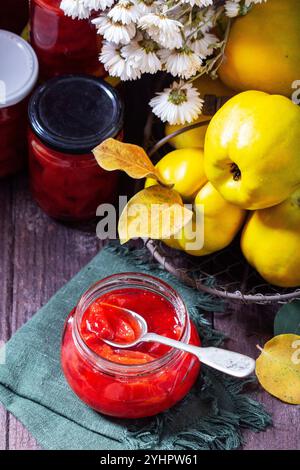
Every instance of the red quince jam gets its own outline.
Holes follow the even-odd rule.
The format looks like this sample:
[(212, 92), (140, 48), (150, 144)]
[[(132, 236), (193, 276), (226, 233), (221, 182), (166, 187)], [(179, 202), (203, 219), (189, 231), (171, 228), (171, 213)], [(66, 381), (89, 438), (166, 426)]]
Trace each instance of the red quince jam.
[(89, 347), (100, 356), (115, 362), (126, 364), (139, 364), (149, 362), (162, 356), (168, 352), (170, 348), (161, 344), (143, 342), (134, 347), (129, 350), (115, 350), (100, 339), (104, 339), (125, 344), (133, 342), (140, 336), (140, 331), (138, 323), (128, 314), (122, 310), (111, 307), (109, 305), (120, 307), (139, 313), (147, 322), (149, 332), (153, 332), (177, 340), (181, 338), (183, 331), (183, 325), (181, 325), (177, 316), (176, 311), (172, 304), (163, 297), (155, 293), (149, 291), (138, 289), (124, 289), (105, 294), (97, 300), (88, 308), (83, 317), (81, 325), (81, 333), (84, 340)]
[(149, 331), (178, 340), (188, 333), (186, 340), (190, 344), (199, 345), (200, 341), (195, 326), (187, 319), (185, 326), (179, 319), (175, 306), (161, 294), (140, 288), (122, 288), (103, 294), (87, 308), (80, 319), (78, 332), (88, 352), (83, 353), (74, 334), (76, 319), (74, 310), (70, 315), (65, 327), (62, 350), (62, 367), (70, 386), (83, 401), (96, 410), (105, 414), (117, 417), (136, 418), (154, 415), (168, 409), (185, 396), (193, 385), (199, 373), (199, 362), (193, 355), (155, 343), (145, 342), (129, 348), (114, 348), (106, 344), (103, 339), (126, 344), (130, 343), (140, 336), (140, 328), (137, 322), (125, 312), (111, 305), (137, 312), (147, 321)]
[(100, 300), (93, 303), (91, 307), (89, 307), (85, 315), (84, 321), (82, 326), (82, 330), (86, 330), (84, 335), (87, 343), (95, 337), (102, 340), (110, 340), (122, 345), (127, 345), (137, 340), (141, 331), (137, 322), (130, 315), (126, 310), (122, 310)]
[(68, 222), (86, 221), (94, 218), (99, 205), (103, 203), (114, 203), (116, 197), (119, 177), (117, 172), (106, 172), (99, 166), (91, 153), (80, 155), (67, 154), (52, 149), (43, 143), (30, 129), (28, 133), (29, 155), (30, 181), (31, 191), (35, 199), (42, 209), (51, 217)]

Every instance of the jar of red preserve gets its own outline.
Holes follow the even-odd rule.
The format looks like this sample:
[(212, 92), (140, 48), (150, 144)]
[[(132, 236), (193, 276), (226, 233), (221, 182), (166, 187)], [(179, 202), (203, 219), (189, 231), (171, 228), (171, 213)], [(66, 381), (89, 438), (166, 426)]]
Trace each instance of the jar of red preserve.
[(137, 334), (137, 327), (131, 317), (126, 316), (125, 312), (115, 307), (122, 307), (137, 312), (146, 319), (149, 331), (194, 345), (200, 344), (196, 328), (190, 320), (184, 302), (175, 290), (158, 278), (139, 273), (124, 273), (111, 276), (98, 282), (85, 293), (66, 321), (62, 345), (62, 367), (66, 378), (70, 386), (80, 399), (97, 411), (107, 415), (122, 418), (139, 418), (157, 414), (171, 407), (185, 396), (196, 381), (199, 371), (199, 361), (195, 356), (157, 343), (142, 343), (127, 349), (116, 349), (104, 343), (102, 339), (110, 339), (119, 343), (130, 343)]
[(31, 43), (39, 59), (41, 75), (42, 79), (47, 79), (56, 76), (69, 73), (86, 73), (98, 76), (105, 76), (105, 71), (103, 66), (99, 61), (99, 53), (101, 49), (101, 38), (97, 33), (96, 28), (89, 19), (84, 19), (80, 20), (65, 16), (64, 12), (60, 9), (61, 0), (31, 0), (30, 5), (30, 33)]
[(23, 167), (26, 161), (27, 151), (27, 113), (28, 97), (32, 90), (37, 80), (38, 74), (38, 64), (36, 56), (30, 45), (21, 38), (15, 34), (4, 30), (0, 30), (0, 150), (0, 178), (15, 173)]
[(50, 216), (61, 220), (79, 222), (95, 218), (97, 207), (103, 203), (114, 203), (118, 193), (118, 172), (107, 172), (98, 165), (91, 150), (108, 137), (122, 139), (123, 115), (123, 106), (117, 91), (102, 79), (83, 75), (70, 75), (53, 79), (38, 88), (32, 96), (29, 105), (29, 151), (30, 183), (33, 196), (43, 210)]

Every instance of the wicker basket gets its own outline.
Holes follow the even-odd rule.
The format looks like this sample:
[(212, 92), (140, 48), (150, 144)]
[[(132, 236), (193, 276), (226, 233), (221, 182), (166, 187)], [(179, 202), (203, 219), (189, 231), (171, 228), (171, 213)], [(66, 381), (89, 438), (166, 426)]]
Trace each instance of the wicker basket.
[[(300, 289), (282, 289), (268, 284), (246, 261), (242, 254), (240, 249), (238, 236), (229, 247), (217, 253), (203, 257), (194, 257), (180, 251), (167, 247), (163, 242), (147, 239), (145, 245), (155, 260), (184, 283), (208, 294), (232, 301), (256, 304), (266, 304), (287, 303), (300, 298)], [(146, 147), (152, 147), (148, 153), (154, 161), (158, 161), (165, 153), (165, 147), (169, 145), (170, 140), (176, 136), (192, 129), (206, 125), (209, 121), (191, 125), (157, 141), (157, 135), (161, 135), (161, 126), (151, 115), (148, 122), (145, 133)], [(228, 98), (217, 98), (208, 94), (205, 98), (204, 114), (212, 116)]]

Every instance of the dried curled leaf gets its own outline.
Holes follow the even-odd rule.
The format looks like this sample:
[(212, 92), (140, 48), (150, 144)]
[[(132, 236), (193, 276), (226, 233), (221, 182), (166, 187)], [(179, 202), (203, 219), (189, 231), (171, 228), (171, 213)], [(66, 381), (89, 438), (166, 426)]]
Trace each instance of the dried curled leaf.
[(181, 198), (177, 192), (171, 189), (156, 185), (143, 190), (136, 194), (129, 202), (123, 211), (119, 220), (119, 228), (118, 226), (120, 240), (122, 244), (133, 238), (139, 237), (143, 238), (162, 239), (167, 239), (176, 233), (192, 219), (193, 213), (192, 211), (184, 207)]
[(147, 177), (153, 178), (159, 182), (165, 184), (161, 176), (142, 147), (136, 145), (124, 143), (111, 138), (105, 141), (93, 150), (94, 155), (99, 165), (104, 169), (108, 171), (121, 170), (125, 172), (131, 177), (135, 179), (139, 179)]
[(264, 348), (261, 350), (261, 354), (256, 362), (256, 374), (260, 383), (265, 390), (272, 395), (287, 403), (294, 404), (300, 404), (300, 336), (292, 334), (284, 334), (275, 337), (265, 344)]

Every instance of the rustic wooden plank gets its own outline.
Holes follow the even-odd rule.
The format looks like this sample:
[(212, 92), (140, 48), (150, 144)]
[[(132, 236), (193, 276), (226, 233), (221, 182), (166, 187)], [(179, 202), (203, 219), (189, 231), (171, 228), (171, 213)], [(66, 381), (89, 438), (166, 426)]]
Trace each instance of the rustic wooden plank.
[[(12, 314), (11, 326), (13, 332), (26, 322), (38, 309), (48, 301), (51, 296), (85, 265), (89, 261), (95, 256), (101, 245), (95, 235), (95, 230), (90, 233), (74, 229), (54, 221), (47, 217), (32, 200), (28, 188), (26, 176), (20, 176), (15, 181), (13, 192), (14, 196), (15, 244), (13, 261), (14, 267)], [(27, 431), (14, 417), (10, 416), (9, 425), (9, 449), (34, 449), (38, 446)]]
[[(276, 307), (264, 306), (246, 306), (241, 304), (229, 306), (224, 314), (219, 315), (215, 315), (214, 320), (215, 327), (225, 332), (230, 338), (227, 344), (227, 348), (247, 354), (255, 358), (260, 354), (255, 345), (262, 345), (273, 336), (273, 324)], [(252, 393), (253, 397), (265, 405), (266, 409), (271, 413), (275, 425), (262, 433), (245, 432), (244, 436), (245, 440), (244, 449), (249, 450), (257, 449), (261, 450), (265, 449), (274, 450), (280, 449), (285, 450), (300, 449), (300, 428), (299, 415), (300, 407), (287, 405), (274, 398), (265, 392), (259, 386), (258, 390)]]
[[(12, 216), (12, 189), (10, 180), (2, 180), (0, 186), (0, 246), (1, 250), (0, 265), (0, 341), (6, 341), (10, 336), (11, 329), (10, 322), (10, 318), (12, 302), (12, 294), (13, 272), (11, 260), (13, 255), (14, 237), (14, 230)], [(8, 415), (4, 408), (0, 406), (0, 450), (6, 449), (7, 445)]]
[(5, 450), (7, 450), (7, 446), (8, 426), (8, 414), (5, 409), (1, 406), (0, 407), (0, 434), (1, 432), (0, 439), (0, 451)]
[(246, 432), (244, 449), (247, 450), (300, 450), (300, 428), (299, 419), (300, 411), (299, 406), (292, 406), (282, 403), (264, 392), (261, 391), (253, 395), (259, 401), (264, 404), (267, 410), (271, 413), (274, 422), (274, 426), (263, 433), (257, 434)]

